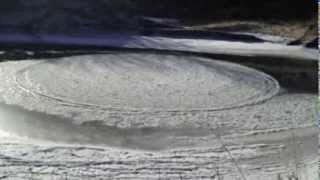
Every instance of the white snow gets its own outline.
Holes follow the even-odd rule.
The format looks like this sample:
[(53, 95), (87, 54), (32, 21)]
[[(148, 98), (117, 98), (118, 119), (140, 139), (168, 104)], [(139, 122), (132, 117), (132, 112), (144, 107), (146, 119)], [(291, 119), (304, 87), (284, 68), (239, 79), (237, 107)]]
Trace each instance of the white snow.
[(16, 81), (20, 87), (35, 94), (41, 95), (56, 100), (73, 105), (97, 107), (108, 109), (128, 112), (129, 111), (151, 112), (158, 111), (210, 111), (228, 109), (258, 103), (274, 96), (279, 91), (279, 86), (276, 80), (265, 74), (239, 65), (218, 61), (211, 61), (204, 58), (171, 56), (150, 54), (131, 54), (125, 54), (86, 56), (67, 58), (57, 61), (45, 61), (21, 70), (16, 74)]
[[(229, 63), (190, 56), (179, 56), (150, 54), (118, 53), (103, 55), (91, 55), (49, 60), (30, 60), (0, 63), (0, 102), (9, 105), (0, 105), (0, 179), (28, 179), (33, 178), (46, 179), (216, 179), (220, 176), (227, 180), (243, 179), (254, 180), (274, 180), (279, 176), (286, 178), (289, 174), (296, 173), (302, 180), (312, 180), (317, 177), (318, 163), (317, 158), (318, 130), (315, 125), (317, 95), (308, 93), (289, 93), (284, 89), (279, 92), (279, 85), (275, 79), (261, 72), (245, 67)], [(282, 52), (275, 45), (267, 44), (260, 45), (248, 44), (244, 46), (253, 49), (245, 49), (242, 43), (213, 42), (185, 40), (158, 38), (150, 39), (141, 37), (137, 40), (126, 41), (124, 46), (133, 47), (146, 47), (175, 49), (192, 47), (194, 51), (213, 50), (217, 52), (225, 50), (238, 54), (247, 53), (263, 54), (275, 52), (275, 55), (283, 55), (298, 50), (307, 53), (297, 56), (313, 60), (313, 51), (297, 48), (278, 46)], [(119, 39), (114, 39), (114, 43), (119, 43)]]

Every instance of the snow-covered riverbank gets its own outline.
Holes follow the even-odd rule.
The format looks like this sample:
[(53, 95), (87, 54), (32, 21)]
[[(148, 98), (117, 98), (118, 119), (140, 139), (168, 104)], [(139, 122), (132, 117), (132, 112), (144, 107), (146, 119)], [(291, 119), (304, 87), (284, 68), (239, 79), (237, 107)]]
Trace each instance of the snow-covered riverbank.
[(262, 56), (312, 60), (318, 61), (318, 51), (315, 49), (309, 49), (298, 46), (288, 46), (283, 44), (266, 42), (264, 43), (253, 43), (235, 42), (220, 40), (192, 39), (155, 36), (145, 36), (125, 34), (93, 35), (95, 36), (71, 35), (58, 35), (36, 34), (35, 35), (16, 33), (2, 33), (0, 36), (0, 44), (5, 47), (8, 46), (10, 47), (20, 45), (27, 47), (35, 45), (39, 47), (54, 46), (82, 46), (87, 47), (89, 46), (99, 48), (116, 48), (143, 49), (165, 50), (174, 51), (180, 51), (204, 53), (246, 56), (252, 57), (253, 56)]

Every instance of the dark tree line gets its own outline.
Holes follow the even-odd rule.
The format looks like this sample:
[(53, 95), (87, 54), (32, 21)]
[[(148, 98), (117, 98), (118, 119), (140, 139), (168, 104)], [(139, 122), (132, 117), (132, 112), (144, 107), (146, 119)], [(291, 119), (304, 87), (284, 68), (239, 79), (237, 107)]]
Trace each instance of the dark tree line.
[(136, 0), (140, 12), (147, 14), (158, 16), (180, 17), (191, 18), (212, 18), (216, 19), (235, 18), (265, 18), (269, 19), (276, 18), (287, 19), (308, 18), (315, 15), (317, 11), (317, 3), (313, 1), (299, 0), (200, 0), (196, 1), (192, 0), (178, 0), (174, 1), (170, 0)]
[[(198, 1), (190, 0), (96, 0), (92, 1), (84, 0), (35, 0), (31, 1), (17, 0), (2, 0), (0, 7), (0, 14), (13, 12), (16, 11), (25, 11), (26, 9), (32, 7), (44, 8), (58, 12), (62, 8), (80, 5), (78, 11), (81, 15), (81, 10), (87, 7), (95, 9), (95, 12), (99, 14), (104, 13), (107, 15), (111, 13), (127, 13), (131, 14), (135, 13), (139, 14), (156, 16), (169, 17), (203, 18), (283, 18), (305, 18), (314, 15), (317, 11), (317, 4), (315, 1), (297, 0), (196, 0)], [(28, 4), (31, 4), (28, 8)], [(35, 10), (34, 13), (38, 13)]]
[(96, 28), (100, 26), (106, 27), (127, 25), (131, 26), (135, 24), (135, 18), (138, 16), (150, 16), (174, 18), (185, 18), (202, 19), (219, 20), (238, 19), (289, 20), (304, 19), (312, 17), (316, 17), (317, 7), (317, 3), (312, 1), (300, 0), (202, 0), (195, 1), (193, 0), (95, 0), (91, 1), (87, 0), (34, 0), (30, 1), (22, 0), (2, 0), (0, 6), (0, 26), (3, 26), (13, 19), (17, 26), (21, 26), (32, 31), (35, 29), (42, 28), (52, 31), (58, 31), (67, 29), (71, 30), (86, 26)]

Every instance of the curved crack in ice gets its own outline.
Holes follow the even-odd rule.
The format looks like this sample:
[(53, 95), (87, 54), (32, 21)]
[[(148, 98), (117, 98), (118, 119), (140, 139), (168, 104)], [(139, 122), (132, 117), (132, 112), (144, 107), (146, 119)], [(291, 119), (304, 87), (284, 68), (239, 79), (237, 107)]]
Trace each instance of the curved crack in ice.
[(235, 64), (225, 62), (209, 60), (204, 58), (148, 54), (125, 54), (123, 55), (95, 55), (66, 58), (59, 59), (55, 61), (45, 61), (21, 70), (16, 74), (15, 80), (20, 88), (32, 94), (47, 98), (60, 103), (85, 108), (122, 112), (184, 112), (207, 111), (219, 111), (253, 105), (263, 102), (271, 98), (277, 94), (280, 88), (278, 83), (274, 78), (259, 71)]

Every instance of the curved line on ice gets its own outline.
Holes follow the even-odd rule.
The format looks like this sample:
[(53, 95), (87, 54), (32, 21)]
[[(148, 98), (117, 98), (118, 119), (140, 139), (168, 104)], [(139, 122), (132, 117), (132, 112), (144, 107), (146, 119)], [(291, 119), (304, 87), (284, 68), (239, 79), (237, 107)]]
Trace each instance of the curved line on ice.
[(277, 95), (280, 89), (280, 85), (279, 85), (278, 81), (269, 75), (257, 70), (240, 65), (232, 63), (226, 62), (222, 62), (227, 65), (230, 64), (233, 66), (248, 70), (250, 73), (259, 75), (265, 85), (269, 89), (263, 89), (263, 96), (260, 94), (248, 97), (248, 98), (238, 102), (239, 103), (228, 104), (224, 106), (215, 108), (204, 108), (182, 109), (156, 109), (120, 108), (111, 107), (103, 105), (87, 103), (88, 102), (80, 102), (69, 99), (56, 96), (44, 93), (31, 88), (25, 86), (23, 83), (25, 81), (24, 76), (27, 71), (31, 68), (37, 65), (37, 64), (27, 67), (17, 72), (14, 80), (17, 86), (24, 91), (28, 93), (49, 99), (53, 100), (61, 104), (69, 106), (78, 107), (89, 109), (97, 109), (106, 111), (119, 112), (151, 113), (172, 112), (208, 112), (219, 111), (230, 110), (243, 107), (256, 105), (264, 102), (272, 98)]

